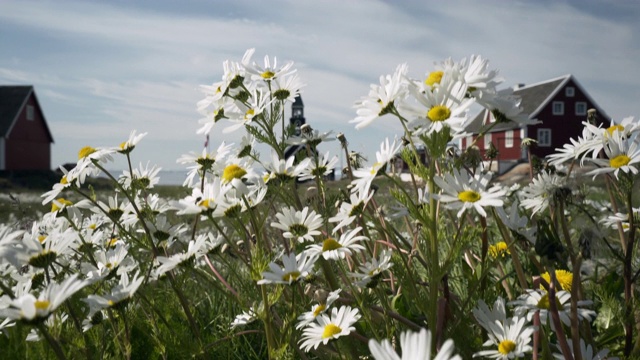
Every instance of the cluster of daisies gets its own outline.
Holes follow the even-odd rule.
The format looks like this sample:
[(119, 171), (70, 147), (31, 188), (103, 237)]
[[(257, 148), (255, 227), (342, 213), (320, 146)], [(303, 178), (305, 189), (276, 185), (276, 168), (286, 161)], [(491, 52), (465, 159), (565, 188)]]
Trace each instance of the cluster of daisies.
[[(363, 339), (363, 319), (370, 328), (391, 309), (374, 310), (358, 306), (381, 294), (399, 297), (405, 289), (394, 284), (394, 268), (412, 262), (410, 266), (430, 268), (421, 256), (428, 236), (418, 227), (442, 228), (449, 222), (491, 218), (528, 247), (535, 246), (538, 237), (528, 215), (542, 216), (566, 186), (566, 178), (554, 172), (543, 172), (520, 191), (492, 183), (492, 174), (481, 168), (457, 166), (461, 154), (446, 151), (448, 142), (468, 135), (469, 111), (474, 103), (491, 111), (499, 122), (512, 121), (524, 126), (535, 122), (522, 112), (519, 98), (497, 88), (503, 81), (483, 57), (475, 56), (456, 62), (450, 59), (436, 64), (436, 69), (417, 80), (409, 77), (407, 65), (400, 65), (393, 74), (382, 77), (356, 105), (355, 128), (361, 128), (386, 115), (397, 117), (405, 130), (404, 138), (384, 139), (372, 165), (356, 165), (348, 172), (352, 182), (328, 205), (322, 179), (337, 169), (338, 157), (316, 151), (319, 144), (337, 138), (345, 148), (344, 134), (321, 133), (306, 126), (298, 133), (284, 126), (284, 104), (294, 101), (303, 85), (291, 62), (280, 64), (266, 56), (262, 64), (252, 60), (254, 49), (248, 50), (240, 62), (225, 61), (221, 81), (202, 87), (205, 96), (196, 106), (202, 116), (197, 134), (208, 134), (223, 123), (222, 132), (247, 131), (238, 145), (224, 142), (214, 148), (184, 155), (177, 160), (189, 169), (184, 184), (190, 195), (168, 201), (153, 193), (160, 169), (156, 166), (131, 166), (117, 178), (104, 169), (115, 156), (125, 156), (131, 165), (131, 153), (146, 134), (133, 131), (126, 142), (111, 148), (81, 148), (77, 163), (42, 198), (52, 209), (26, 231), (0, 226), (0, 333), (20, 321), (34, 326), (28, 340), (48, 339), (47, 328), (81, 315), (82, 331), (88, 331), (117, 312), (141, 305), (135, 299), (139, 290), (168, 279), (177, 296), (181, 296), (174, 277), (194, 267), (206, 269), (236, 298), (243, 279), (261, 287), (261, 298), (239, 300), (242, 311), (228, 326), (234, 330), (260, 319), (272, 331), (277, 302), (307, 294), (298, 309), (286, 305), (294, 321), (279, 322), (278, 327), (295, 326), (295, 343), (302, 351), (334, 354), (341, 349), (332, 340), (348, 336)], [(532, 352), (536, 325), (554, 331), (556, 325), (550, 318), (550, 303), (555, 303), (562, 326), (570, 326), (572, 320), (591, 322), (595, 316), (589, 300), (577, 299), (572, 310), (569, 273), (554, 273), (562, 287), (551, 301), (545, 289), (523, 289), (523, 294), (509, 302), (514, 314), (509, 318), (504, 300), (500, 298), (491, 310), (481, 299), (472, 314), (489, 338), (473, 357), (511, 359)], [(605, 130), (586, 123), (584, 134), (549, 159), (557, 168), (572, 160), (596, 165), (591, 175), (611, 174), (617, 178), (637, 174), (639, 125), (630, 118)], [(376, 202), (375, 178), (386, 173), (396, 158), (420, 147), (430, 150), (433, 177), (413, 194), (405, 193), (396, 213), (386, 214)], [(441, 341), (442, 335), (423, 329), (403, 332), (389, 339), (364, 339), (374, 359), (430, 359), (437, 338), (437, 360), (460, 359), (451, 340)], [(117, 189), (108, 199), (98, 199), (82, 188), (88, 178), (105, 172)], [(500, 261), (517, 257), (517, 242), (506, 239), (487, 246), (487, 252), (505, 276)], [(315, 182), (318, 194), (313, 201), (302, 202), (296, 184), (305, 181)], [(308, 151), (306, 158), (284, 157), (285, 145), (300, 145)], [(621, 227), (632, 215), (617, 212), (604, 219), (602, 223)], [(433, 276), (435, 287), (443, 280), (439, 271), (445, 268), (436, 246)], [(68, 314), (62, 305), (71, 299), (80, 300), (82, 313)], [(389, 229), (398, 217), (416, 228), (393, 233)], [(474, 272), (476, 260), (485, 261), (466, 248), (462, 257)], [(256, 152), (257, 142), (272, 147), (267, 157)], [(226, 271), (230, 262), (247, 267), (244, 271)], [(417, 329), (421, 327), (393, 311), (393, 315)], [(593, 353), (591, 346), (580, 341), (583, 355)], [(595, 354), (592, 359), (604, 359), (606, 351)], [(433, 211), (429, 216), (424, 210), (431, 203)], [(423, 168), (420, 176), (430, 174)]]

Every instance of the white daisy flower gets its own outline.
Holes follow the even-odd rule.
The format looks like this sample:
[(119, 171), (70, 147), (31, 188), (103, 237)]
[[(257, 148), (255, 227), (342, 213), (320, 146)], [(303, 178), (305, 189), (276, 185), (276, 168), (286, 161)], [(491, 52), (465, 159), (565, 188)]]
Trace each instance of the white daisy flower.
[(495, 322), (492, 327), (487, 329), (489, 338), (482, 346), (491, 346), (496, 348), (489, 350), (484, 350), (474, 353), (473, 357), (483, 357), (504, 360), (512, 359), (516, 357), (524, 357), (524, 354), (532, 351), (531, 343), (531, 336), (534, 330), (534, 327), (525, 327), (525, 318), (514, 317), (509, 319), (504, 323)]
[(123, 171), (123, 174), (120, 176), (119, 181), (125, 189), (130, 189), (133, 182), (139, 188), (148, 189), (152, 188), (159, 183), (160, 179), (158, 174), (162, 168), (154, 165), (149, 169), (149, 162), (145, 167), (140, 163), (138, 168), (132, 169), (132, 173), (127, 170)]
[[(521, 295), (517, 300), (510, 302), (510, 305), (515, 306), (514, 310), (516, 315), (526, 317), (527, 321), (531, 322), (535, 313), (539, 311), (541, 324), (550, 324), (552, 329), (554, 328), (553, 322), (550, 317), (550, 301), (548, 291), (528, 289), (525, 294)], [(556, 293), (556, 303), (560, 319), (565, 325), (570, 326), (571, 322), (571, 293), (561, 290)], [(578, 319), (590, 321), (596, 316), (596, 312), (584, 308), (584, 306), (588, 306), (593, 303), (588, 300), (578, 300)]]
[(145, 276), (139, 276), (139, 271), (130, 278), (126, 273), (121, 274), (119, 282), (114, 288), (112, 288), (110, 293), (102, 296), (91, 294), (85, 299), (82, 300), (90, 306), (89, 318), (91, 318), (98, 311), (123, 304), (126, 304), (134, 295), (145, 279)]
[(447, 82), (443, 77), (443, 81), (428, 91), (423, 91), (423, 84), (410, 83), (409, 88), (410, 92), (418, 102), (418, 106), (413, 106), (407, 105), (401, 110), (409, 116), (414, 117), (410, 125), (417, 128), (418, 133), (425, 133), (429, 135), (435, 132), (441, 132), (447, 127), (453, 136), (463, 131), (469, 121), (467, 116), (468, 108), (474, 103), (474, 99), (470, 98), (466, 98), (467, 92), (467, 85), (462, 82), (449, 78)]
[[(619, 225), (623, 230), (624, 232), (628, 232), (630, 228), (629, 218), (629, 214), (623, 213), (616, 213), (616, 214), (608, 216), (600, 221), (604, 226), (612, 228), (617, 230)], [(640, 208), (633, 208), (632, 210), (635, 217), (640, 213)]]
[(483, 207), (491, 206), (495, 207), (499, 207), (503, 206), (503, 201), (506, 191), (498, 186), (494, 186), (488, 190), (485, 190), (491, 178), (491, 174), (478, 174), (472, 177), (465, 171), (454, 170), (453, 174), (446, 174), (442, 177), (438, 176), (434, 177), (436, 184), (443, 190), (443, 194), (438, 195), (434, 195), (438, 200), (446, 204), (447, 208), (460, 209), (457, 216), (461, 217), (465, 210), (471, 209), (475, 209), (481, 216), (486, 217), (487, 215)]
[(357, 308), (352, 308), (348, 306), (343, 306), (339, 308), (333, 308), (330, 316), (322, 313), (316, 320), (316, 322), (310, 324), (304, 329), (302, 337), (300, 341), (302, 349), (307, 353), (311, 348), (316, 349), (322, 342), (325, 346), (330, 340), (345, 336), (356, 329), (353, 325), (359, 320), (361, 316)]
[(359, 272), (356, 273), (350, 272), (349, 275), (359, 280), (355, 284), (361, 287), (367, 286), (371, 286), (376, 283), (373, 280), (378, 278), (378, 275), (392, 267), (394, 265), (391, 261), (391, 250), (384, 249), (386, 250), (381, 251), (378, 259), (374, 258), (367, 262), (363, 265), (359, 266)]
[(291, 73), (282, 75), (274, 77), (274, 81), (272, 83), (272, 97), (277, 100), (284, 101), (294, 102), (296, 97), (300, 94), (300, 89), (306, 85), (300, 80), (300, 79), (297, 73), (293, 72)]
[(630, 138), (624, 138), (622, 133), (618, 131), (614, 131), (612, 135), (605, 140), (604, 149), (607, 159), (592, 159), (591, 161), (596, 164), (600, 168), (588, 172), (587, 175), (594, 175), (594, 179), (598, 175), (612, 173), (617, 178), (620, 171), (627, 173), (637, 174), (638, 170), (634, 164), (640, 162), (640, 148), (638, 145), (637, 136)]
[(287, 284), (289, 285), (305, 278), (310, 274), (317, 258), (308, 256), (307, 252), (303, 252), (297, 256), (293, 253), (282, 256), (282, 261), (283, 267), (274, 262), (269, 263), (269, 267), (270, 271), (266, 271), (262, 273), (263, 279), (257, 282), (258, 285), (265, 284)]
[(376, 161), (372, 166), (365, 168), (357, 169), (353, 171), (353, 175), (356, 179), (352, 181), (353, 188), (351, 192), (359, 191), (363, 193), (368, 193), (373, 180), (395, 156), (399, 152), (402, 147), (402, 142), (398, 142), (395, 138), (392, 144), (389, 143), (389, 139), (387, 138), (381, 144), (380, 150), (376, 152)]
[(251, 307), (248, 311), (244, 311), (240, 314), (236, 315), (236, 316), (232, 322), (231, 321), (230, 328), (232, 329), (252, 323), (253, 321), (257, 320), (257, 317), (254, 311), (253, 307)]
[(75, 293), (85, 287), (88, 283), (82, 280), (78, 279), (78, 275), (75, 274), (60, 283), (50, 283), (37, 297), (29, 293), (17, 297), (10, 302), (8, 307), (0, 310), (0, 316), (15, 320), (25, 319), (26, 320), (32, 320), (35, 318), (46, 318)]
[(317, 130), (312, 129), (309, 124), (305, 124), (301, 126), (301, 130), (300, 135), (296, 135), (292, 136), (285, 140), (286, 143), (290, 145), (308, 145), (312, 148), (316, 147), (323, 142), (334, 141), (333, 131), (325, 132), (321, 133)]
[[(619, 360), (619, 357), (613, 357), (607, 356), (609, 352), (609, 349), (604, 349), (596, 353), (596, 350), (593, 349), (591, 345), (587, 345), (583, 339), (580, 339), (580, 352), (583, 360)], [(554, 353), (553, 355), (555, 359), (564, 360), (565, 356), (561, 353)], [(572, 355), (574, 354), (573, 343), (570, 341), (568, 344), (571, 350)]]
[(390, 113), (397, 104), (395, 102), (405, 97), (407, 93), (407, 85), (406, 76), (408, 69), (407, 64), (401, 64), (396, 69), (393, 75), (380, 76), (380, 85), (372, 84), (368, 96), (364, 97), (356, 103), (357, 115), (355, 119), (348, 121), (355, 124), (355, 128), (359, 129), (368, 125), (377, 118)]
[(298, 212), (294, 207), (291, 207), (282, 209), (282, 212), (275, 215), (279, 222), (272, 222), (271, 226), (280, 229), (284, 231), (283, 236), (288, 239), (294, 239), (301, 243), (307, 241), (314, 241), (314, 236), (321, 235), (321, 232), (317, 230), (322, 226), (323, 222), (322, 216), (307, 207)]
[(553, 194), (558, 190), (566, 187), (566, 178), (544, 171), (537, 175), (530, 184), (522, 189), (521, 196), (520, 206), (526, 209), (532, 210), (532, 216), (539, 212), (542, 212), (548, 208)]
[(507, 320), (507, 316), (504, 298), (498, 297), (494, 303), (495, 304), (491, 310), (484, 301), (485, 300), (480, 299), (478, 303), (478, 307), (473, 309), (473, 314), (476, 319), (481, 326), (485, 328), (491, 327), (493, 323), (497, 322), (501, 323), (505, 323)]
[(364, 250), (366, 248), (358, 243), (361, 241), (368, 240), (367, 236), (357, 236), (355, 235), (363, 229), (360, 227), (355, 228), (357, 229), (350, 230), (343, 233), (338, 240), (330, 237), (324, 240), (321, 245), (317, 244), (310, 245), (306, 249), (311, 256), (318, 256), (322, 255), (325, 260), (335, 260), (344, 259), (347, 255), (351, 256), (352, 253)]
[(137, 130), (132, 130), (129, 137), (127, 141), (121, 143), (118, 148), (117, 150), (119, 153), (126, 154), (130, 153), (132, 151), (142, 138), (143, 138), (147, 135), (146, 131), (145, 133), (137, 134)]
[(514, 201), (509, 208), (509, 213), (502, 207), (496, 208), (498, 216), (505, 226), (512, 231), (528, 240), (531, 244), (535, 245), (536, 241), (536, 228), (529, 225), (529, 218), (520, 215), (518, 203)]
[[(386, 339), (379, 343), (374, 339), (370, 339), (368, 344), (372, 355), (375, 360), (432, 360), (431, 354), (432, 340), (431, 332), (423, 328), (418, 332), (404, 331), (400, 336), (400, 346), (402, 350), (402, 356), (399, 356), (394, 349), (390, 341)], [(455, 348), (452, 340), (448, 339), (442, 345), (438, 353), (433, 360), (463, 360), (459, 355), (453, 355)]]
[(158, 278), (167, 272), (172, 270), (182, 264), (192, 260), (197, 260), (206, 255), (211, 250), (216, 247), (222, 242), (223, 238), (214, 236), (211, 232), (204, 234), (199, 234), (194, 240), (190, 240), (188, 244), (185, 252), (181, 252), (174, 254), (169, 257), (159, 256), (156, 259), (160, 265), (153, 271), (154, 278)]
[(283, 181), (294, 179), (301, 175), (305, 168), (309, 166), (311, 162), (311, 158), (306, 158), (294, 166), (295, 156), (290, 156), (287, 160), (280, 159), (275, 150), (271, 150), (271, 161), (265, 164), (265, 169), (269, 172), (270, 176)]
[(330, 174), (335, 168), (338, 162), (338, 157), (334, 155), (333, 157), (329, 158), (329, 152), (326, 152), (325, 154), (318, 158), (317, 162), (312, 160), (313, 161), (308, 162), (306, 167), (302, 168), (299, 174), (299, 180), (303, 181), (306, 180), (310, 180), (319, 177), (321, 178)]
[(319, 303), (312, 306), (311, 311), (301, 314), (298, 318), (299, 321), (296, 325), (296, 329), (300, 329), (306, 326), (312, 322), (320, 315), (326, 312), (335, 301), (339, 298), (339, 293), (341, 292), (341, 288), (329, 293), (325, 300), (324, 300)]
[(246, 73), (251, 75), (252, 80), (257, 80), (270, 81), (286, 75), (293, 74), (296, 70), (292, 68), (294, 63), (290, 61), (284, 64), (282, 67), (278, 68), (277, 59), (276, 57), (273, 58), (273, 62), (271, 62), (268, 55), (265, 55), (264, 60), (264, 65), (262, 66), (256, 63), (255, 61), (251, 64), (249, 64), (247, 59), (243, 59), (243, 63)]
[(57, 183), (52, 186), (52, 190), (48, 191), (40, 196), (44, 198), (41, 205), (44, 205), (50, 202), (54, 199), (57, 198), (60, 193), (72, 185), (72, 181), (69, 181), (68, 174), (69, 173), (64, 167), (60, 166), (59, 168), (63, 175), (58, 183)]
[(372, 192), (355, 191), (350, 193), (350, 197), (349, 202), (345, 201), (340, 203), (340, 206), (336, 215), (328, 219), (329, 222), (338, 222), (338, 224), (333, 228), (332, 233), (336, 233), (340, 229), (351, 224), (356, 218), (362, 214), (368, 202), (373, 196)]
[(596, 133), (600, 133), (600, 128), (597, 128), (583, 121), (584, 126), (582, 133), (576, 140), (570, 137), (570, 144), (568, 143), (564, 144), (562, 148), (556, 148), (555, 153), (550, 155), (547, 157), (549, 165), (558, 167), (570, 161), (574, 161), (581, 157), (580, 165), (582, 166), (585, 158), (590, 153), (595, 156), (599, 153), (603, 146), (603, 136)]
[(234, 104), (236, 109), (230, 110), (227, 115), (228, 116), (228, 120), (234, 124), (227, 127), (223, 130), (223, 133), (229, 133), (237, 130), (246, 125), (250, 124), (254, 117), (261, 115), (265, 108), (270, 105), (273, 100), (260, 89), (253, 89), (250, 93), (249, 99), (245, 102), (235, 101)]
[(127, 258), (129, 245), (119, 243), (113, 248), (109, 249), (106, 251), (101, 250), (93, 252), (93, 257), (96, 263), (95, 265), (91, 263), (81, 263), (81, 271), (86, 277), (88, 282), (92, 284), (107, 277), (112, 272), (120, 275), (131, 270), (135, 267), (135, 263), (131, 258)]
[(191, 165), (187, 167), (188, 173), (183, 185), (189, 187), (193, 186), (193, 183), (196, 176), (202, 177), (206, 172), (211, 173), (216, 163), (227, 156), (233, 147), (233, 144), (226, 145), (224, 141), (223, 141), (218, 148), (210, 152), (208, 152), (206, 147), (202, 149), (201, 155), (193, 152), (181, 156), (177, 161), (177, 163)]

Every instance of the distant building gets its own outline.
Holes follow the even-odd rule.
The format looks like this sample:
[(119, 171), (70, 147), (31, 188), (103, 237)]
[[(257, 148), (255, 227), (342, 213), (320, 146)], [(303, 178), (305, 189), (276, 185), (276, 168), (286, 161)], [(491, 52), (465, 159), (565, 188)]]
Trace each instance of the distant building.
[(529, 118), (542, 122), (535, 125), (520, 125), (514, 122), (500, 123), (493, 127), (490, 132), (485, 135), (484, 139), (477, 139), (479, 131), (488, 124), (495, 121), (493, 114), (487, 110), (483, 110), (476, 116), (467, 129), (472, 135), (462, 139), (459, 147), (463, 150), (472, 145), (476, 146), (483, 156), (491, 143), (498, 150), (497, 169), (498, 173), (502, 173), (518, 163), (528, 161), (527, 149), (521, 147), (523, 138), (530, 138), (538, 142), (531, 148), (531, 153), (541, 159), (555, 152), (555, 148), (560, 148), (572, 138), (576, 138), (581, 135), (584, 126), (582, 122), (587, 120), (587, 111), (592, 108), (597, 110), (596, 124), (608, 124), (610, 120), (604, 112), (571, 74), (526, 86), (522, 84), (514, 88), (513, 94), (521, 98), (521, 105), (524, 113), (529, 114)]
[[(294, 128), (294, 136), (300, 136), (301, 132), (301, 126), (306, 124), (306, 120), (304, 116), (304, 105), (300, 95), (295, 96), (295, 100), (291, 106), (292, 115), (289, 120), (290, 124), (289, 125)], [(296, 156), (300, 150), (305, 150), (305, 146), (301, 145), (289, 145), (285, 150), (285, 159), (287, 159), (291, 156)]]
[(51, 170), (51, 145), (53, 141), (52, 135), (47, 125), (44, 114), (37, 99), (33, 86), (0, 86), (0, 170)]

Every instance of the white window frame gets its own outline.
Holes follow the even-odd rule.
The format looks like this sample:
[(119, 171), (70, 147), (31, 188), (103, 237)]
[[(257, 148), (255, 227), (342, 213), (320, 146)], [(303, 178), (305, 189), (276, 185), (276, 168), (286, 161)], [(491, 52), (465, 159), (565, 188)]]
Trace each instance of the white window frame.
[(566, 87), (565, 90), (565, 96), (568, 97), (574, 97), (575, 95), (575, 88), (573, 87)]
[(27, 105), (26, 108), (26, 119), (30, 121), (33, 121), (35, 118), (35, 107), (32, 105)]
[(550, 147), (552, 142), (551, 139), (551, 133), (552, 135), (551, 129), (547, 128), (540, 128), (538, 129), (537, 130), (537, 145), (540, 147)]
[(484, 150), (488, 150), (492, 141), (492, 138), (491, 133), (486, 133), (484, 136)]
[[(580, 102), (576, 102), (575, 105), (575, 114), (583, 116), (587, 114), (587, 103), (582, 101)], [(579, 109), (579, 106), (582, 106), (582, 110)]]
[(564, 102), (562, 101), (554, 101), (552, 104), (552, 114), (555, 115), (564, 115)]
[(466, 138), (466, 143), (464, 148), (466, 149), (470, 147), (473, 142), (473, 135), (468, 135)]
[(513, 130), (509, 130), (505, 132), (505, 141), (504, 139), (505, 148), (512, 148), (514, 143), (514, 132)]

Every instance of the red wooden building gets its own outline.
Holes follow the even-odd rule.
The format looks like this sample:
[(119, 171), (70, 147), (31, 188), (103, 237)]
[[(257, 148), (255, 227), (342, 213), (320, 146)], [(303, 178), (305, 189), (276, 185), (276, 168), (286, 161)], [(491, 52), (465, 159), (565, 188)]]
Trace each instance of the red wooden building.
[(51, 145), (54, 140), (48, 127), (43, 113), (35, 93), (33, 86), (0, 86), (0, 170), (51, 170)]
[[(555, 152), (555, 148), (560, 148), (572, 138), (576, 138), (582, 134), (583, 123), (587, 118), (587, 111), (592, 108), (597, 110), (596, 124), (608, 124), (610, 119), (571, 74), (529, 85), (520, 85), (514, 88), (513, 94), (521, 98), (521, 105), (524, 113), (529, 114), (529, 118), (541, 121), (535, 125), (522, 125), (512, 122), (496, 124), (484, 139), (479, 139), (475, 144), (483, 155), (492, 142), (498, 151), (497, 170), (500, 174), (517, 163), (528, 161), (526, 148), (521, 147), (522, 139), (529, 138), (538, 141), (531, 149), (531, 153), (541, 159)], [(496, 120), (490, 112), (484, 109), (474, 119), (467, 129), (474, 134), (460, 140), (461, 149), (465, 149), (476, 140), (476, 136), (485, 125)]]

